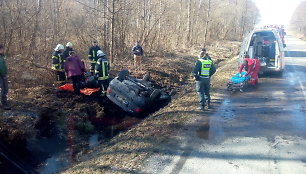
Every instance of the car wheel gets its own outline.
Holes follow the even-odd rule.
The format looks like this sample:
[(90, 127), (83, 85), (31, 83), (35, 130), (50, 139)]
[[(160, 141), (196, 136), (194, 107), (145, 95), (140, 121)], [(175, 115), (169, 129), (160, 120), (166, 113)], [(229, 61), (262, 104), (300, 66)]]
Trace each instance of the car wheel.
[(130, 75), (130, 74), (128, 70), (124, 69), (125, 70), (121, 70), (118, 74), (118, 80), (121, 81), (125, 80), (128, 78), (126, 77)]
[(149, 81), (150, 79), (150, 73), (146, 73), (143, 77), (143, 79), (141, 80), (145, 81)]
[(149, 100), (150, 104), (151, 103), (157, 100), (161, 95), (161, 91), (157, 89), (155, 89), (151, 94)]

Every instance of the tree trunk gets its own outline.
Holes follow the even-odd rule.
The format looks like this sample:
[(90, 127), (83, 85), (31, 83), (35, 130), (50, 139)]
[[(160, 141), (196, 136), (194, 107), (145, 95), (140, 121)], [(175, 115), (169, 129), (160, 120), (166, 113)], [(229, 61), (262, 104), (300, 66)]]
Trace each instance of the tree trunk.
[(35, 20), (34, 27), (31, 38), (31, 42), (30, 42), (27, 54), (27, 57), (32, 57), (33, 51), (35, 47), (36, 49), (36, 40), (38, 39), (36, 39), (39, 28), (39, 20), (41, 8), (41, 4), (42, 0), (37, 0), (37, 7), (35, 16)]
[(207, 46), (206, 45), (207, 39), (207, 37), (209, 26), (210, 18), (211, 4), (211, 0), (208, 0), (207, 14), (206, 17), (206, 25), (204, 34), (204, 38), (203, 47)]
[(188, 6), (187, 19), (188, 20), (187, 23), (188, 23), (187, 30), (187, 40), (186, 40), (188, 45), (190, 44), (191, 36), (191, 10), (192, 10), (191, 6), (192, 0), (189, 0)]
[(114, 47), (115, 35), (114, 37), (115, 31), (115, 1), (117, 0), (113, 0), (112, 3), (112, 10), (111, 25), (111, 44), (110, 55), (111, 55), (110, 59), (110, 63), (111, 65), (114, 61)]

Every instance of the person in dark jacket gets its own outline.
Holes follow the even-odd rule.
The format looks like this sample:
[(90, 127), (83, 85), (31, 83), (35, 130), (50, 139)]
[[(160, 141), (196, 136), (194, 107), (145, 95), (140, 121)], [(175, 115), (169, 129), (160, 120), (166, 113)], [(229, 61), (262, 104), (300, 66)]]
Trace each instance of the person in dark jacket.
[(109, 84), (109, 74), (110, 66), (107, 58), (105, 54), (100, 50), (99, 50), (97, 55), (98, 55), (99, 60), (98, 58), (95, 69), (96, 78), (98, 79), (98, 82), (101, 89), (102, 95), (105, 95)]
[(84, 72), (86, 72), (84, 64), (80, 59), (75, 53), (73, 50), (71, 53), (70, 51), (70, 56), (68, 57), (66, 62), (65, 65), (65, 72), (67, 73), (67, 77), (72, 79), (74, 91), (77, 94), (81, 93), (80, 92), (82, 82), (86, 81), (85, 80), (84, 76)]
[(69, 41), (66, 45), (66, 47), (63, 53), (63, 61), (65, 62), (68, 57), (69, 57), (69, 53), (72, 51), (74, 51), (73, 48), (73, 44), (70, 42)]
[(198, 94), (199, 98), (199, 102), (200, 106), (197, 108), (200, 110), (205, 110), (205, 107), (207, 103), (207, 108), (210, 109), (211, 107), (211, 102), (210, 104), (211, 99), (210, 94), (210, 79), (212, 75), (216, 72), (216, 69), (212, 61), (206, 55), (205, 57), (206, 52), (201, 52), (200, 57), (202, 58), (200, 58), (196, 61), (195, 66), (193, 71), (193, 75), (196, 81), (196, 90)]
[(60, 44), (58, 44), (54, 50), (54, 52), (52, 54), (52, 69), (55, 73), (56, 77), (56, 80), (63, 83), (66, 81), (66, 75), (64, 69), (64, 63), (63, 56), (64, 46)]
[(102, 50), (101, 49), (98, 45), (97, 41), (93, 41), (92, 45), (93, 46), (89, 48), (89, 50), (88, 57), (91, 62), (91, 66), (90, 71), (92, 74), (93, 75), (94, 75), (95, 67), (96, 63), (98, 59), (97, 54), (98, 50)]
[(8, 72), (7, 67), (5, 61), (4, 50), (4, 46), (0, 44), (0, 80), (1, 96), (2, 108), (6, 110), (10, 110), (10, 108), (7, 100), (8, 90), (8, 83), (7, 74)]
[(138, 67), (141, 66), (143, 54), (144, 54), (143, 48), (140, 46), (138, 40), (135, 44), (135, 45), (132, 50), (133, 56), (134, 54), (134, 67)]
[(198, 57), (200, 58), (204, 58), (205, 57), (210, 60), (212, 60), (208, 53), (207, 53), (205, 48), (202, 48), (200, 53)]

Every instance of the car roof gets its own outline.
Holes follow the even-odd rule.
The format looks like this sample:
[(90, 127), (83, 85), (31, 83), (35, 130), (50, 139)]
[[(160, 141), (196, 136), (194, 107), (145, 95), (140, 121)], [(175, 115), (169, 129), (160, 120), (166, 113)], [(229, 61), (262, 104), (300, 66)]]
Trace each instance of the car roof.
[(273, 28), (268, 28), (264, 29), (257, 29), (253, 30), (254, 34), (256, 32), (267, 32), (271, 31), (269, 32), (277, 31)]

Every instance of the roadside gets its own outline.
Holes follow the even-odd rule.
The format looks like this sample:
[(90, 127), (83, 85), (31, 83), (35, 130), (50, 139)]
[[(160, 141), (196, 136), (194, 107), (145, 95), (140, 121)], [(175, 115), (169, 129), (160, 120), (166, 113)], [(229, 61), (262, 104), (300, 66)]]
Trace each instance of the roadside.
[[(190, 75), (184, 81), (179, 91), (174, 97), (169, 105), (146, 118), (141, 123), (125, 132), (121, 133), (106, 143), (101, 142), (101, 145), (93, 149), (87, 154), (80, 158), (81, 162), (63, 173), (138, 173), (142, 171), (145, 160), (152, 156), (159, 155), (165, 153), (172, 153), (168, 151), (165, 152), (166, 147), (170, 147), (181, 142), (182, 134), (186, 134), (187, 130), (197, 128), (193, 127), (189, 128), (189, 126), (198, 121), (198, 118), (204, 119), (216, 109), (217, 109), (221, 102), (227, 80), (237, 71), (237, 60), (236, 56), (225, 61), (220, 61), (216, 75), (212, 78), (213, 98), (213, 103), (214, 109), (212, 111), (202, 112), (196, 110), (197, 104), (197, 97), (194, 88), (194, 81)], [(190, 74), (195, 58), (182, 58), (189, 61), (182, 68), (188, 71), (189, 67), (189, 75)], [(238, 52), (239, 44), (238, 44), (232, 53), (234, 54)], [(221, 54), (213, 56), (213, 60), (216, 57), (221, 57)], [(181, 57), (179, 61), (183, 61)]]
[[(266, 173), (305, 173), (305, 163), (306, 155), (303, 149), (305, 146), (305, 91), (304, 87), (306, 83), (303, 79), (305, 72), (305, 42), (289, 35), (285, 38), (288, 44), (285, 70), (282, 76), (275, 74), (267, 74), (261, 78), (258, 88), (250, 88), (243, 94), (232, 95), (223, 99), (221, 107), (208, 117), (202, 116), (188, 126), (186, 131), (182, 134), (180, 143), (172, 143), (171, 146), (167, 146), (158, 154), (148, 159), (145, 166), (142, 170), (143, 173), (175, 174), (179, 173), (183, 174), (198, 173)], [(304, 54), (292, 54), (292, 52), (298, 52)]]

